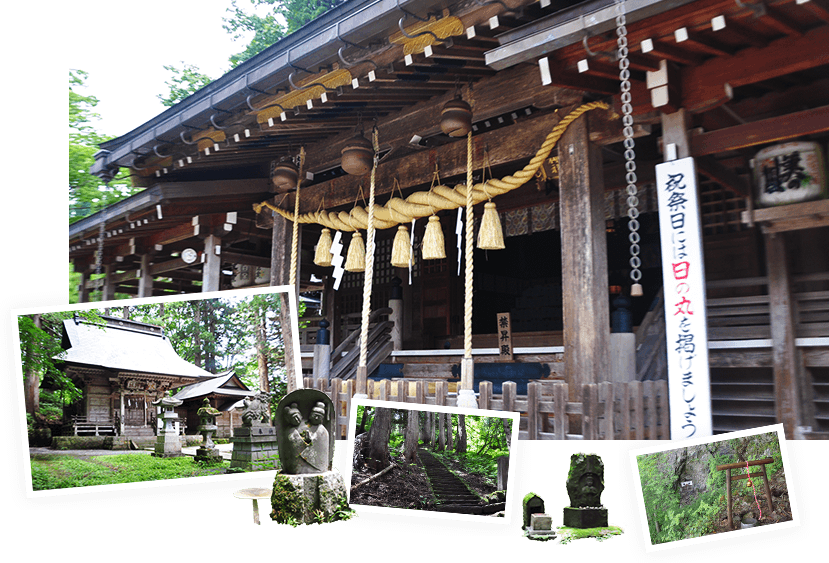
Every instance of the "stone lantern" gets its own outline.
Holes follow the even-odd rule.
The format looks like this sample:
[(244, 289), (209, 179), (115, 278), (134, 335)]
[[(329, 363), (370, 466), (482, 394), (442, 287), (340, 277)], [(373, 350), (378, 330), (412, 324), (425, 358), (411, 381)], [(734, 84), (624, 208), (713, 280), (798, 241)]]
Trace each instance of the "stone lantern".
[(162, 410), (159, 415), (162, 421), (162, 426), (158, 434), (155, 449), (153, 455), (160, 457), (176, 457), (182, 455), (181, 446), (177, 423), (179, 418), (178, 413), (176, 413), (175, 408), (181, 405), (184, 401), (170, 397), (163, 397), (151, 403)]
[(203, 405), (197, 412), (200, 422), (198, 430), (203, 436), (202, 446), (197, 449), (195, 459), (198, 461), (212, 461), (221, 460), (221, 455), (212, 439), (218, 428), (216, 424), (216, 418), (220, 413), (220, 411), (210, 406), (208, 398), (204, 397)]

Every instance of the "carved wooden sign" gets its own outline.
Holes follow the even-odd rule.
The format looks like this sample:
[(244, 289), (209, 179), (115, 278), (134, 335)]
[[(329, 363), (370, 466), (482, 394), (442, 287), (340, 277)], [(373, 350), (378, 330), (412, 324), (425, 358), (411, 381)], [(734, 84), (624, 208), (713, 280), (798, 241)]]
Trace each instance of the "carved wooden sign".
[(513, 351), (511, 331), (511, 317), (509, 312), (497, 314), (497, 325), (498, 343), (499, 357), (507, 359), (511, 361), (513, 358)]

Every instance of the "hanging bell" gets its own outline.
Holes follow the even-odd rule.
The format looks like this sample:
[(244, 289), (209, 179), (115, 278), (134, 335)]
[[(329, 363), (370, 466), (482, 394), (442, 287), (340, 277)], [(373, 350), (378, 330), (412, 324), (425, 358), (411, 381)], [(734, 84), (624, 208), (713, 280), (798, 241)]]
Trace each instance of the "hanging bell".
[(318, 242), (316, 247), (314, 261), (315, 264), (322, 267), (327, 267), (331, 266), (333, 257), (331, 252), (332, 240), (330, 233), (330, 229), (326, 228), (323, 228)]
[(359, 133), (348, 141), (341, 152), (342, 156), (342, 161), (341, 166), (346, 173), (354, 175), (365, 175), (372, 169), (374, 153), (372, 143), (361, 134), (363, 133)]
[(634, 283), (631, 287), (631, 297), (639, 297), (643, 296), (643, 289), (642, 285), (638, 283)]
[(451, 137), (462, 137), (467, 135), (472, 129), (472, 113), (471, 106), (459, 96), (449, 101), (442, 107), (440, 125), (442, 132)]
[(359, 231), (355, 231), (351, 239), (348, 250), (344, 270), (351, 272), (365, 272), (365, 259), (366, 259), (364, 242)]
[(439, 217), (433, 215), (429, 217), (422, 244), (422, 258), (428, 260), (442, 259), (446, 258), (443, 233)]
[(501, 224), (495, 203), (490, 201), (485, 204), (480, 228), (478, 234), (478, 240), (477, 245), (479, 249), (488, 250), (497, 250), (504, 249), (505, 246)]
[(411, 252), (410, 239), (407, 228), (403, 225), (399, 225), (393, 243), (391, 258), (391, 265), (398, 268), (408, 268), (411, 263)]
[(276, 193), (285, 193), (295, 189), (298, 181), (298, 169), (296, 165), (289, 160), (285, 160), (278, 163), (272, 168), (271, 179), (273, 186), (272, 191)]

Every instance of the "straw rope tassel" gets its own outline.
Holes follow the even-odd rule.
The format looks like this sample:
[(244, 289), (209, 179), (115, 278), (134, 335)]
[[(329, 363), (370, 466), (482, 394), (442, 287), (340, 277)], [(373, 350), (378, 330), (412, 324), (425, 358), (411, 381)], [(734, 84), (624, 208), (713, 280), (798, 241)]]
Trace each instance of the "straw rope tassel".
[[(366, 265), (364, 279), (362, 318), (359, 362), (358, 366), (363, 368), (367, 367), (367, 343), (371, 302), (375, 248), (374, 206), (375, 202), (375, 182), (377, 163), (377, 155), (379, 151), (377, 127), (374, 127), (372, 135), (374, 158), (371, 174), (368, 210), (366, 251)], [(360, 394), (366, 391), (357, 389)]]
[(291, 259), (289, 275), (289, 285), (294, 286), (297, 284), (297, 270), (298, 248), (298, 223), (300, 203), (300, 186), (304, 172), (305, 152), (304, 147), (300, 148), (300, 161), (295, 200), (295, 207), (293, 219), (292, 239), (291, 250)]
[(319, 266), (324, 267), (330, 267), (332, 264), (332, 260), (333, 256), (331, 252), (332, 240), (329, 228), (323, 228), (315, 251), (314, 263)]

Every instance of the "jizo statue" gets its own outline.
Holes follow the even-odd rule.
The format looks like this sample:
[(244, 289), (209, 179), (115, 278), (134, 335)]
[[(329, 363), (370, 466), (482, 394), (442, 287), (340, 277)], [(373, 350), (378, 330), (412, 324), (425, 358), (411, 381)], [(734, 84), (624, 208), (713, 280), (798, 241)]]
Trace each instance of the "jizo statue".
[(281, 400), (278, 406), (276, 415), (279, 456), (283, 472), (287, 474), (303, 474), (322, 473), (331, 470), (334, 446), (334, 419), (333, 404), (328, 396), (318, 390), (310, 389), (300, 389), (291, 393)]

